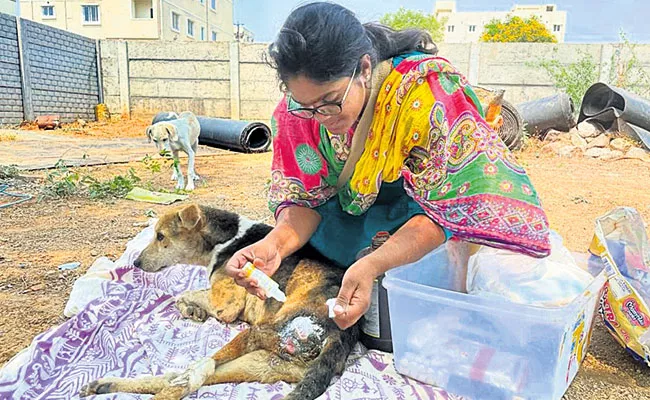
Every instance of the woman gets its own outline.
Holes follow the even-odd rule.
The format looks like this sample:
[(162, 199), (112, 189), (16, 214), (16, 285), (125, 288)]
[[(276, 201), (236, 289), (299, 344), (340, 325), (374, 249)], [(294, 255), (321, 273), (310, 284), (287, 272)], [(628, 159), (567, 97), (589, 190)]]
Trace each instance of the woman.
[[(282, 259), (308, 242), (335, 262), (347, 268), (334, 311), (336, 323), (343, 329), (350, 327), (367, 311), (374, 279), (390, 269), (419, 259), (452, 237), (542, 257), (549, 254), (548, 224), (536, 193), (524, 171), (484, 119), (484, 111), (474, 92), (463, 77), (444, 59), (435, 57), (436, 48), (428, 34), (418, 30), (395, 31), (378, 24), (361, 24), (349, 10), (333, 3), (311, 3), (292, 12), (269, 51), (272, 63), (287, 91), (273, 115), (274, 147), (269, 205), (276, 217), (276, 226), (265, 239), (236, 253), (227, 265), (228, 274), (251, 293), (265, 297), (254, 281), (243, 278), (241, 269), (248, 259), (270, 276), (274, 274)], [(372, 235), (381, 230), (392, 232), (390, 239), (376, 251), (355, 262), (356, 252), (369, 245)]]

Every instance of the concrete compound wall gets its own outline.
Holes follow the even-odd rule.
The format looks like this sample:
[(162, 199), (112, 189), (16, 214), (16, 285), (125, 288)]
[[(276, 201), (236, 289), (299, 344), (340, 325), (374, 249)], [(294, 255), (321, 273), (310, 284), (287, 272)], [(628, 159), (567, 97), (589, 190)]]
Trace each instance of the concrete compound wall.
[(0, 124), (17, 124), (25, 120), (33, 120), (40, 115), (55, 114), (60, 116), (65, 123), (79, 118), (94, 119), (94, 108), (101, 100), (97, 62), (96, 41), (91, 39), (27, 20), (20, 19), (0, 13)]
[[(264, 56), (268, 44), (255, 43), (144, 41), (103, 40), (98, 44), (94, 40), (26, 20), (17, 21), (11, 16), (0, 13), (0, 124), (16, 123), (43, 114), (59, 114), (67, 121), (79, 118), (93, 119), (93, 106), (104, 100), (113, 113), (133, 115), (150, 115), (162, 110), (191, 110), (198, 114), (226, 118), (267, 121), (281, 95), (274, 71), (265, 63)], [(596, 62), (600, 81), (608, 82), (611, 72), (619, 68), (610, 61), (619, 52), (627, 52), (618, 44), (557, 44), (493, 43), (449, 44), (441, 43), (439, 55), (448, 58), (472, 83), (506, 90), (506, 99), (515, 104), (553, 94), (557, 91), (548, 75), (538, 64), (543, 60), (557, 59), (566, 64), (576, 62), (587, 53)], [(638, 45), (635, 49), (637, 61), (650, 75), (650, 45)], [(101, 48), (101, 75), (97, 70), (97, 47)]]
[(24, 67), (24, 81), (29, 90), (24, 90), (24, 97), (32, 96), (26, 99), (25, 113), (29, 121), (31, 119), (29, 107), (34, 116), (52, 114), (60, 115), (63, 121), (70, 121), (80, 118), (94, 120), (94, 107), (100, 102), (99, 85), (97, 70), (96, 41), (88, 38), (27, 20), (21, 20), (20, 25), (22, 40)]
[(266, 45), (219, 42), (203, 42), (191, 43), (119, 41), (108, 40), (100, 42), (102, 64), (103, 90), (105, 101), (111, 111), (134, 116), (154, 114), (159, 111), (170, 110), (178, 111), (189, 110), (201, 115), (225, 118), (259, 120), (267, 120), (280, 97), (274, 71), (265, 64), (262, 57)]
[[(449, 44), (441, 43), (439, 47), (439, 56), (447, 58), (473, 84), (505, 90), (505, 99), (514, 104), (549, 96), (558, 92), (547, 72), (539, 65), (541, 61), (557, 60), (566, 65), (578, 62), (587, 54), (597, 66), (597, 80), (609, 83), (610, 73), (616, 71), (617, 66), (612, 64), (613, 59), (629, 60), (630, 55), (629, 48), (619, 44), (567, 44), (517, 43), (477, 43)], [(641, 67), (646, 74), (650, 77), (650, 45), (636, 45), (634, 49), (637, 59), (637, 65)]]
[[(134, 115), (150, 115), (159, 111), (188, 109), (200, 114), (216, 117), (267, 121), (281, 95), (274, 71), (265, 62), (263, 57), (268, 44), (220, 43), (192, 43), (117, 41), (101, 41), (105, 99), (111, 110)], [(600, 81), (608, 82), (612, 57), (620, 46), (609, 44), (552, 44), (500, 43), (444, 44), (439, 46), (439, 55), (449, 59), (472, 83), (506, 90), (506, 99), (515, 104), (553, 94), (557, 91), (547, 73), (536, 64), (543, 60), (557, 59), (566, 65), (580, 60), (584, 54), (589, 54), (598, 66)], [(650, 75), (650, 45), (638, 45), (635, 50), (639, 62)]]
[[(221, 96), (222, 89), (211, 75), (219, 68), (218, 57), (214, 57), (208, 52), (203, 52), (200, 57), (192, 58), (194, 43), (187, 43), (180, 46), (174, 42), (159, 42), (154, 50), (149, 43), (118, 41), (102, 41), (100, 45), (102, 56), (102, 71), (104, 86), (105, 100), (111, 111), (120, 110), (134, 114), (146, 114), (170, 107), (174, 109), (190, 109), (197, 113), (206, 114), (220, 113), (223, 111), (215, 106), (215, 100)], [(177, 51), (167, 56), (173, 46), (178, 47)], [(206, 89), (199, 93), (200, 86)]]
[(0, 125), (7, 124), (15, 124), (20, 123), (23, 119), (23, 113), (20, 66), (19, 58), (17, 29), (15, 18), (8, 15), (0, 13), (0, 118)]

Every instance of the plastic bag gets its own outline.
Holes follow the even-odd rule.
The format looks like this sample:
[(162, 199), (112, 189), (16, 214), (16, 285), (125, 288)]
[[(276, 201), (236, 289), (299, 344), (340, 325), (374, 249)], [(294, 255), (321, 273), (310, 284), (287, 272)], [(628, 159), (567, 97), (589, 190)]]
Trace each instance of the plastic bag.
[(639, 361), (643, 361), (650, 366), (650, 287), (650, 246), (643, 221), (639, 213), (632, 208), (620, 207), (597, 219), (595, 235), (589, 250), (593, 256), (590, 262), (590, 270), (597, 271), (598, 267), (606, 269), (607, 279), (605, 289), (600, 302), (599, 311), (605, 325), (619, 343), (625, 348)]
[(562, 238), (556, 233), (551, 232), (551, 254), (544, 259), (535, 258), (510, 251), (483, 246), (469, 259), (467, 282), (467, 290), (469, 294), (487, 297), (497, 297), (516, 303), (544, 307), (560, 307), (569, 303), (577, 296), (581, 294), (593, 280), (592, 275), (580, 268), (572, 255), (562, 242)]

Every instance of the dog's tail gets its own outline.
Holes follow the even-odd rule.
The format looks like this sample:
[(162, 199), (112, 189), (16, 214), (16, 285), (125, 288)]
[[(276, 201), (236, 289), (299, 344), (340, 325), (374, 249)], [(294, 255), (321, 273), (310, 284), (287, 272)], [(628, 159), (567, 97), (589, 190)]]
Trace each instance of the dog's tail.
[(310, 400), (315, 399), (325, 392), (334, 376), (343, 372), (347, 358), (357, 341), (359, 336), (358, 329), (358, 325), (354, 326), (344, 331), (337, 330), (332, 332), (327, 338), (323, 349), (319, 355), (312, 363), (309, 367), (303, 379), (296, 385), (295, 389), (284, 398), (284, 400)]

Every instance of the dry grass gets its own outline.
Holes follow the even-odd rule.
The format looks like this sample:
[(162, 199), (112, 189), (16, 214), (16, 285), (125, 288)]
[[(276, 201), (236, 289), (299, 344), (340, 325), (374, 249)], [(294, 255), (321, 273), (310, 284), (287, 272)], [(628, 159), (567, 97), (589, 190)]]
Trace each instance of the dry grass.
[(15, 132), (11, 131), (0, 131), (0, 142), (6, 142), (13, 141), (17, 140), (17, 135)]

